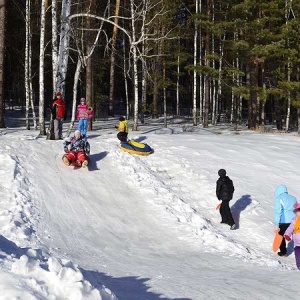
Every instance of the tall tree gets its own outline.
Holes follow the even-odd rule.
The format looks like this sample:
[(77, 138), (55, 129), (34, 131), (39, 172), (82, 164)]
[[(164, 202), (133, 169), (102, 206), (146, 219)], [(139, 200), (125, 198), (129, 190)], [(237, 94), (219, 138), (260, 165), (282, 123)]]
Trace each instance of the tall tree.
[(4, 76), (4, 58), (5, 38), (5, 23), (6, 9), (6, 5), (5, 0), (0, 0), (0, 128), (5, 128), (4, 119), (5, 105), (3, 88)]
[(112, 117), (114, 115), (115, 85), (115, 64), (116, 48), (117, 40), (118, 26), (120, 5), (120, 0), (116, 0), (115, 12), (114, 17), (114, 21), (115, 25), (113, 26), (113, 30), (111, 46), (110, 67), (110, 80), (109, 99), (109, 113)]
[(44, 101), (44, 63), (45, 55), (44, 51), (45, 45), (45, 23), (46, 8), (47, 0), (42, 0), (41, 3), (41, 18), (40, 39), (40, 56), (39, 77), (39, 116), (40, 134), (45, 136), (46, 132), (45, 128), (44, 111), (45, 106)]

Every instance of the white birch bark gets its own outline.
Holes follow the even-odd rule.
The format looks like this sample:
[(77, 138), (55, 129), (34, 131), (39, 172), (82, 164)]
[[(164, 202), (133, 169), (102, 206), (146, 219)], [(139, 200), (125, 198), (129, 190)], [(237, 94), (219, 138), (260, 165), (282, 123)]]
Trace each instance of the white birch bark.
[(31, 36), (30, 27), (30, 16), (31, 4), (31, 0), (26, 0), (26, 16), (25, 18), (26, 30), (25, 53), (25, 75), (24, 73), (25, 79), (25, 91), (26, 99), (25, 106), (25, 110), (26, 130), (30, 130), (29, 114), (30, 94), (30, 87), (29, 80), (30, 82), (29, 73), (29, 67), (30, 69), (29, 62), (29, 48)]
[(52, 23), (52, 71), (53, 91), (53, 95), (52, 95), (54, 98), (56, 90), (55, 89), (57, 85), (57, 78), (58, 58), (58, 41), (57, 37), (58, 33), (57, 26), (57, 0), (52, 0), (52, 5), (51, 9), (52, 17), (51, 19)]
[(69, 17), (70, 16), (71, 4), (71, 0), (63, 0), (62, 4), (61, 21), (60, 39), (58, 59), (57, 74), (56, 91), (61, 91), (64, 96), (65, 88), (65, 83), (67, 71), (68, 64), (69, 50), (69, 29), (70, 29), (68, 16)]
[(44, 110), (44, 58), (45, 38), (45, 16), (46, 12), (45, 1), (47, 0), (42, 0), (41, 3), (41, 19), (40, 40), (40, 47), (39, 68), (39, 117), (40, 133), (41, 135), (45, 135), (45, 131)]
[(134, 96), (134, 109), (133, 126), (133, 130), (137, 132), (138, 122), (138, 68), (137, 63), (138, 65), (138, 59), (136, 45), (136, 36), (135, 19), (134, 0), (130, 0), (131, 17), (132, 33), (132, 44), (133, 64), (133, 76)]
[[(219, 62), (219, 66), (218, 85), (218, 91), (216, 96), (215, 107), (215, 116), (213, 125), (216, 125), (219, 113), (219, 102), (222, 92), (222, 74), (223, 58), (224, 50), (222, 40), (220, 37), (220, 42), (219, 51), (220, 55)], [(225, 35), (223, 39), (224, 41), (225, 39)]]
[(80, 75), (82, 67), (82, 64), (81, 59), (78, 55), (78, 59), (76, 69), (74, 76), (73, 94), (72, 111), (72, 115), (71, 119), (70, 126), (66, 135), (68, 137), (69, 137), (72, 131), (75, 121), (76, 105), (76, 101), (78, 85)]

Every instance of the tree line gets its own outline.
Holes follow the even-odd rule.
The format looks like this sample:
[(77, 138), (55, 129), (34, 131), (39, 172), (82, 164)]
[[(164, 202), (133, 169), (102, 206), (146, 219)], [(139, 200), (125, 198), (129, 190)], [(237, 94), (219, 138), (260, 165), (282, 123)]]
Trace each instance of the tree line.
[[(169, 114), (179, 116), (190, 115), (195, 126), (201, 123), (205, 128), (210, 124), (214, 125), (224, 117), (229, 121), (236, 124), (246, 121), (249, 129), (257, 130), (269, 123), (276, 123), (278, 129), (287, 131), (294, 128), (300, 133), (299, 121), (300, 117), (299, 52), (299, 24), (300, 2), (290, 0), (184, 0), (109, 0), (105, 1), (87, 0), (82, 1), (68, 0), (0, 0), (0, 127), (5, 127), (4, 120), (5, 109), (10, 101), (25, 108), (26, 129), (30, 129), (32, 122), (35, 129), (39, 129), (41, 135), (46, 135), (46, 125), (49, 115), (49, 107), (56, 92), (61, 90), (66, 101), (71, 130), (75, 120), (76, 101), (83, 96), (87, 99), (87, 104), (95, 108), (95, 117), (125, 115), (133, 119), (133, 129), (138, 131), (138, 124), (143, 122), (146, 113), (155, 118), (163, 115), (165, 128)], [(37, 119), (34, 109), (38, 105)]]

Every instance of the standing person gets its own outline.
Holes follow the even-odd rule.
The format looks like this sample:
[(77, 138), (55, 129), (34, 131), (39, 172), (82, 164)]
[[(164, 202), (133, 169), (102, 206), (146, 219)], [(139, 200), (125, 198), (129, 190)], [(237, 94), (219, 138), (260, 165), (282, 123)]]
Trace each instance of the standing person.
[(219, 178), (216, 183), (216, 195), (218, 199), (218, 200), (222, 201), (220, 207), (221, 223), (227, 224), (229, 225), (231, 230), (235, 229), (236, 226), (233, 218), (231, 212), (229, 205), (229, 201), (233, 198), (234, 188), (234, 186), (232, 180), (227, 176), (226, 175), (226, 170), (221, 168), (218, 172)]
[(287, 250), (286, 245), (286, 241), (284, 237), (285, 232), (290, 225), (292, 220), (295, 216), (294, 208), (293, 206), (297, 203), (297, 199), (293, 196), (288, 194), (286, 185), (282, 184), (277, 186), (275, 190), (274, 211), (274, 220), (275, 226), (279, 228), (279, 234), (283, 236), (283, 238), (280, 247), (280, 252), (276, 253), (280, 256), (286, 256)]
[(118, 131), (117, 137), (120, 141), (122, 143), (127, 142), (128, 132), (128, 120), (125, 119), (125, 117), (120, 117), (119, 120), (119, 126), (115, 126), (116, 130), (117, 128), (119, 132)]
[[(86, 139), (82, 137), (80, 131), (76, 130), (73, 137), (68, 141), (64, 141), (64, 151), (67, 153), (62, 157), (63, 161), (66, 165), (70, 165), (71, 163), (75, 163), (79, 166), (87, 167), (88, 163), (88, 157), (90, 153), (90, 145)], [(70, 150), (68, 147), (70, 144)]]
[(290, 241), (292, 238), (294, 242), (294, 251), (296, 263), (297, 268), (300, 270), (300, 203), (296, 203), (293, 207), (294, 207), (294, 213), (297, 215), (292, 219), (291, 223), (287, 229), (284, 234), (284, 237), (286, 241)]
[(77, 106), (76, 117), (78, 121), (78, 129), (81, 133), (81, 135), (85, 138), (87, 133), (87, 129), (88, 121), (93, 117), (94, 113), (92, 108), (91, 107), (90, 109), (86, 103), (86, 99), (81, 97), (80, 104)]
[(52, 112), (52, 117), (54, 121), (54, 132), (55, 138), (56, 140), (63, 139), (62, 134), (62, 125), (63, 121), (65, 118), (66, 111), (65, 104), (63, 100), (61, 92), (57, 92), (56, 94), (56, 98), (53, 100), (51, 112)]

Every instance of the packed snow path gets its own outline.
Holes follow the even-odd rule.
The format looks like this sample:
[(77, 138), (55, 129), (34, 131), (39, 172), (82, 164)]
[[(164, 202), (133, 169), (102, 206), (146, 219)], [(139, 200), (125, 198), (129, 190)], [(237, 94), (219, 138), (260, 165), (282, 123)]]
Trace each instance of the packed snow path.
[[(273, 143), (269, 144), (256, 135), (234, 136), (223, 136), (208, 134), (160, 134), (156, 132), (133, 136), (151, 145), (155, 150), (154, 154), (147, 157), (134, 156), (121, 151), (115, 136), (106, 131), (90, 133), (89, 140), (91, 147), (91, 164), (88, 169), (75, 169), (64, 165), (60, 159), (63, 153), (62, 141), (50, 141), (28, 134), (21, 138), (13, 132), (2, 137), (8, 143), (7, 152), (22, 168), (27, 179), (24, 184), (30, 193), (34, 208), (31, 221), (39, 247), (58, 257), (70, 259), (81, 267), (85, 278), (95, 286), (101, 282), (111, 290), (122, 300), (152, 300), (165, 299), (180, 300), (211, 298), (276, 299), (291, 298), (297, 291), (295, 284), (283, 289), (289, 280), (298, 281), (299, 272), (295, 270), (293, 254), (284, 259), (277, 257), (271, 250), (272, 237), (273, 191), (278, 176), (287, 177), (294, 188), (299, 177), (292, 177), (288, 170), (293, 167), (299, 169), (299, 163), (292, 160), (300, 143), (294, 136), (289, 140), (269, 136)], [(232, 231), (220, 224), (220, 215), (214, 208), (218, 203), (215, 197), (215, 182), (217, 178), (217, 170), (222, 167), (227, 169), (236, 186), (235, 199), (232, 203), (234, 216), (238, 222), (238, 230)], [(285, 160), (278, 155), (286, 143), (294, 143)], [(275, 159), (284, 163), (284, 167), (271, 171)], [(249, 176), (255, 179), (255, 185), (247, 180)], [(276, 174), (267, 181), (269, 172)], [(259, 147), (258, 143), (263, 143), (264, 148)]]

